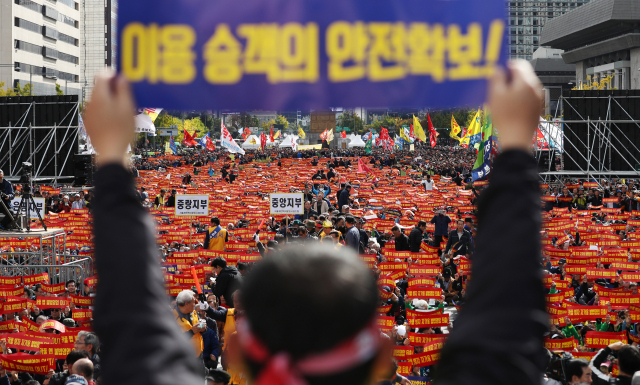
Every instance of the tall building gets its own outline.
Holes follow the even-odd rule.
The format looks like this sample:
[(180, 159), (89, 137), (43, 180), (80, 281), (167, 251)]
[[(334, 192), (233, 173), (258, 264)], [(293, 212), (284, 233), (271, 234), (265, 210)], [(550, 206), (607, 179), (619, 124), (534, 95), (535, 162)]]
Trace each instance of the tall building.
[(563, 50), (562, 57), (564, 62), (575, 65), (576, 84), (580, 87), (598, 82), (606, 89), (640, 89), (640, 0), (595, 0), (587, 6), (549, 22), (541, 39), (544, 45)]
[(81, 95), (82, 90), (78, 83), (80, 76), (80, 4), (73, 0), (0, 0), (0, 82), (4, 82), (4, 87), (14, 88), (18, 83), (22, 86), (32, 83), (32, 95), (56, 95), (56, 82), (65, 94), (74, 94)]
[(82, 70), (80, 81), (85, 92), (84, 98), (88, 100), (94, 85), (95, 77), (107, 68), (116, 68), (117, 58), (116, 52), (117, 42), (117, 0), (82, 0), (82, 5), (80, 27), (82, 38), (81, 56)]
[(524, 0), (520, 1), (508, 1), (510, 57), (531, 60), (533, 54), (540, 45), (540, 36), (545, 25), (548, 20), (555, 18), (575, 9), (580, 6), (589, 2), (591, 0), (569, 0), (539, 1)]

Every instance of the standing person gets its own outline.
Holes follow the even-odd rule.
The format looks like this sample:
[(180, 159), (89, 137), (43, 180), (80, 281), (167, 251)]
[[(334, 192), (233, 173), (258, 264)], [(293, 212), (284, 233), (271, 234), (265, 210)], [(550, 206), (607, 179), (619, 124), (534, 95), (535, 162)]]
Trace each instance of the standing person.
[(165, 189), (161, 189), (160, 194), (157, 196), (156, 197), (154, 201), (154, 205), (158, 208), (166, 206), (168, 197), (167, 197)]
[(177, 191), (174, 189), (171, 190), (171, 195), (168, 197), (166, 205), (168, 207), (175, 207), (176, 201), (176, 199)]
[(356, 221), (353, 216), (347, 216), (345, 221), (346, 225), (347, 231), (345, 235), (345, 245), (351, 248), (357, 253), (359, 249), (360, 243), (360, 234), (359, 230), (355, 227)]
[(195, 308), (198, 303), (196, 296), (192, 290), (183, 290), (176, 296), (176, 305), (173, 310), (174, 318), (186, 337), (190, 339), (192, 343), (195, 352), (195, 356), (202, 360), (203, 344), (203, 340), (202, 333), (207, 330), (206, 322), (200, 322), (197, 314)]
[(434, 182), (431, 178), (431, 175), (427, 175), (427, 178), (423, 180), (422, 181), (421, 183), (424, 187), (426, 192), (427, 191), (432, 191), (433, 189)]
[(395, 245), (395, 251), (410, 251), (409, 242), (409, 238), (407, 235), (403, 234), (399, 226), (400, 225), (394, 225), (391, 229), (392, 234), (394, 235)]
[(74, 196), (74, 201), (72, 202), (72, 206), (71, 208), (72, 210), (77, 209), (84, 209), (84, 202), (81, 198), (79, 193), (76, 193)]
[(412, 253), (416, 253), (420, 252), (423, 236), (424, 232), (426, 231), (427, 225), (426, 221), (420, 220), (417, 224), (412, 230), (409, 235), (409, 249)]
[(444, 236), (448, 235), (448, 226), (451, 220), (449, 216), (444, 215), (444, 209), (439, 209), (436, 215), (431, 219), (430, 223), (435, 225), (434, 238), (434, 244), (440, 251), (441, 244)]
[(465, 223), (462, 219), (456, 220), (457, 227), (449, 233), (448, 238), (447, 244), (445, 250), (445, 255), (451, 250), (454, 257), (458, 255), (465, 255), (469, 256), (472, 252), (471, 235), (465, 228)]
[(351, 187), (350, 185), (346, 185), (346, 186), (340, 193), (338, 200), (338, 208), (341, 208), (346, 205), (348, 206), (350, 203), (350, 197)]
[(6, 212), (3, 206), (3, 214), (5, 215), (3, 219), (0, 223), (0, 229), (6, 229), (11, 222), (10, 216), (13, 216), (14, 214), (11, 207), (11, 201), (15, 198), (14, 191), (12, 185), (8, 180), (4, 179), (4, 173), (0, 168), (0, 198), (6, 207), (7, 211)]
[(228, 232), (220, 226), (220, 221), (218, 217), (213, 217), (211, 220), (211, 225), (206, 233), (203, 247), (208, 250), (223, 251), (225, 250), (225, 245), (228, 240)]
[(215, 285), (213, 289), (213, 294), (219, 298), (223, 297), (227, 305), (231, 307), (234, 307), (233, 293), (240, 288), (242, 281), (242, 277), (236, 268), (232, 266), (227, 266), (226, 260), (222, 257), (216, 257), (212, 263), (213, 270), (216, 276)]

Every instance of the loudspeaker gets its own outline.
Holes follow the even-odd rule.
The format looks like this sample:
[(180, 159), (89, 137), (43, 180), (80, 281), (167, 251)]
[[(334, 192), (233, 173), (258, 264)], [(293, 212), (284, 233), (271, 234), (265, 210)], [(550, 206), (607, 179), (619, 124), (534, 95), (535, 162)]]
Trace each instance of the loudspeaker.
[(88, 154), (75, 154), (73, 159), (74, 165), (74, 176), (75, 178), (74, 185), (78, 186), (89, 185), (93, 184), (94, 160), (94, 155)]

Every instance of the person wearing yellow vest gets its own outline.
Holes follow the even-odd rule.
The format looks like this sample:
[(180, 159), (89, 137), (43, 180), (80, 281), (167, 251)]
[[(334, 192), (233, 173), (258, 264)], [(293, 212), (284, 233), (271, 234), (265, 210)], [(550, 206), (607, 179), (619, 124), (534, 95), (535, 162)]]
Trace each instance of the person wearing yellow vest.
[(176, 298), (176, 306), (173, 310), (174, 317), (183, 332), (190, 337), (192, 343), (195, 350), (196, 357), (200, 357), (203, 350), (203, 339), (201, 333), (206, 330), (206, 322), (200, 322), (195, 309), (197, 302), (194, 292), (190, 290), (183, 290)]
[(166, 194), (166, 190), (162, 188), (160, 194), (156, 196), (154, 203), (154, 206), (156, 206), (156, 208), (163, 207), (165, 207), (167, 203), (168, 197)]
[(232, 377), (232, 384), (236, 384), (240, 383), (239, 379), (243, 376), (237, 370), (233, 370), (233, 368), (229, 368), (227, 358), (225, 355), (231, 335), (236, 332), (236, 319), (242, 311), (241, 304), (239, 300), (240, 296), (240, 290), (236, 290), (233, 294), (233, 301), (236, 307), (234, 308), (227, 308), (219, 307), (215, 310), (212, 306), (205, 305), (205, 310), (207, 317), (220, 322), (224, 322), (223, 334), (222, 357), (222, 365), (225, 370), (227, 370)]
[(225, 245), (228, 240), (228, 232), (220, 226), (220, 219), (214, 216), (211, 220), (211, 224), (205, 236), (204, 245), (204, 249), (219, 251), (225, 251)]

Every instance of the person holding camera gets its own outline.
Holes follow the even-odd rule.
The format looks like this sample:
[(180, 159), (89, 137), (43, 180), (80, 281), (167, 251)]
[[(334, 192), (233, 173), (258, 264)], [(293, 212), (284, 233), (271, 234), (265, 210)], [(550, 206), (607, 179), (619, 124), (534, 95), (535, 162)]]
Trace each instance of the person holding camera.
[(0, 168), (0, 197), (4, 206), (0, 205), (5, 216), (0, 223), (0, 229), (6, 229), (10, 225), (13, 212), (11, 206), (11, 201), (15, 198), (14, 191), (12, 185), (8, 180), (4, 179), (4, 173)]
[(176, 321), (185, 335), (190, 338), (194, 348), (196, 357), (201, 357), (204, 348), (202, 333), (206, 331), (207, 328), (205, 320), (200, 321), (196, 312), (195, 308), (198, 303), (196, 296), (192, 290), (183, 290), (176, 298), (176, 306), (173, 310), (173, 314)]

